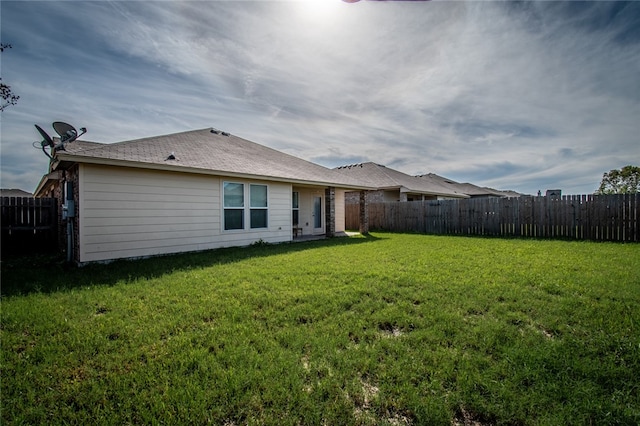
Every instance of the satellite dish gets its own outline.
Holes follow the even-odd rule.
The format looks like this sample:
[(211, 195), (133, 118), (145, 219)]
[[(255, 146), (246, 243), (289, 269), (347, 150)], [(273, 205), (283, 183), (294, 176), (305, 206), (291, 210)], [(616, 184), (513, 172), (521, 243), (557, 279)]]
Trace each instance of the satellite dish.
[(78, 137), (87, 132), (86, 128), (82, 128), (80, 129), (82, 133), (78, 134), (77, 130), (71, 125), (67, 123), (63, 122), (55, 122), (51, 124), (60, 137), (60, 143), (54, 147), (54, 150), (64, 150), (65, 145), (68, 143), (74, 142)]
[(54, 143), (52, 139), (41, 127), (36, 124), (35, 125), (35, 126), (38, 131), (43, 138), (42, 142), (40, 144), (43, 148), (46, 146), (53, 147)]
[(75, 128), (69, 124), (62, 122), (54, 122), (52, 125), (54, 129), (60, 137), (62, 143), (67, 142), (73, 142), (79, 136)]

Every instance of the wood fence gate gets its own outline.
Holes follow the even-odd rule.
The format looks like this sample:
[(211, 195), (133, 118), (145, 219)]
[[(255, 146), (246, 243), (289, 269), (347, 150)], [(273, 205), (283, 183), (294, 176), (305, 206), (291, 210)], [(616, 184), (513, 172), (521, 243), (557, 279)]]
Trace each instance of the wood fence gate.
[(1, 242), (2, 256), (17, 254), (43, 253), (48, 252), (53, 253), (57, 252), (58, 246), (57, 238), (58, 234), (57, 200), (53, 198), (37, 198), (1, 197)]
[[(636, 194), (618, 195), (572, 195), (559, 198), (526, 196), (514, 198), (480, 198), (384, 203), (372, 203), (368, 205), (369, 229), (397, 232), (414, 232), (430, 234), (483, 235), (613, 241), (640, 242), (640, 195)], [(346, 213), (346, 229), (359, 229), (359, 205), (348, 203)]]

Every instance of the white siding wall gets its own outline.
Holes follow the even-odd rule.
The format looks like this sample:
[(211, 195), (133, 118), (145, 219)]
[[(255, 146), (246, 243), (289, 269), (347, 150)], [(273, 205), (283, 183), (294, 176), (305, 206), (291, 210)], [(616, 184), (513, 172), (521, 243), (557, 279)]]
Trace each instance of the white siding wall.
[(80, 262), (86, 262), (202, 250), (230, 246), (244, 246), (261, 239), (268, 242), (281, 242), (291, 240), (291, 185), (280, 183), (240, 180), (234, 182), (267, 184), (269, 197), (269, 228), (263, 229), (236, 231), (224, 231), (221, 221), (222, 213), (221, 197), (222, 179), (218, 177), (104, 166), (82, 165), (80, 169), (79, 190), (79, 214)]

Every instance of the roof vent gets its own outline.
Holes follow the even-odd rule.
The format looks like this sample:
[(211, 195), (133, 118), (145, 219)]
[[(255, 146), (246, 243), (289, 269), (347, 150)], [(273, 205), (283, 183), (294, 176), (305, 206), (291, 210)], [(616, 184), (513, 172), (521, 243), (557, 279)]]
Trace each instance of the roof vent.
[(230, 136), (230, 133), (226, 132), (213, 128), (209, 131), (212, 133), (217, 135), (221, 135), (220, 134), (224, 136)]
[(351, 169), (357, 167), (363, 168), (363, 163), (356, 163), (352, 164), (349, 164), (337, 167), (337, 169)]
[(177, 159), (174, 152), (172, 151), (169, 155), (165, 160), (165, 161), (172, 160), (177, 160)]

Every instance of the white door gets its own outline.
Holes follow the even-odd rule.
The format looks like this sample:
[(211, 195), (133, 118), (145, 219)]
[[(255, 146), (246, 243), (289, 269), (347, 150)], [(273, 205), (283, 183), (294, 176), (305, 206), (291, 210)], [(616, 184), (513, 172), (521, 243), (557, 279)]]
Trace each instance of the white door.
[(314, 196), (313, 218), (314, 228), (314, 234), (318, 234), (323, 232), (322, 222), (323, 224), (322, 215), (322, 196)]

